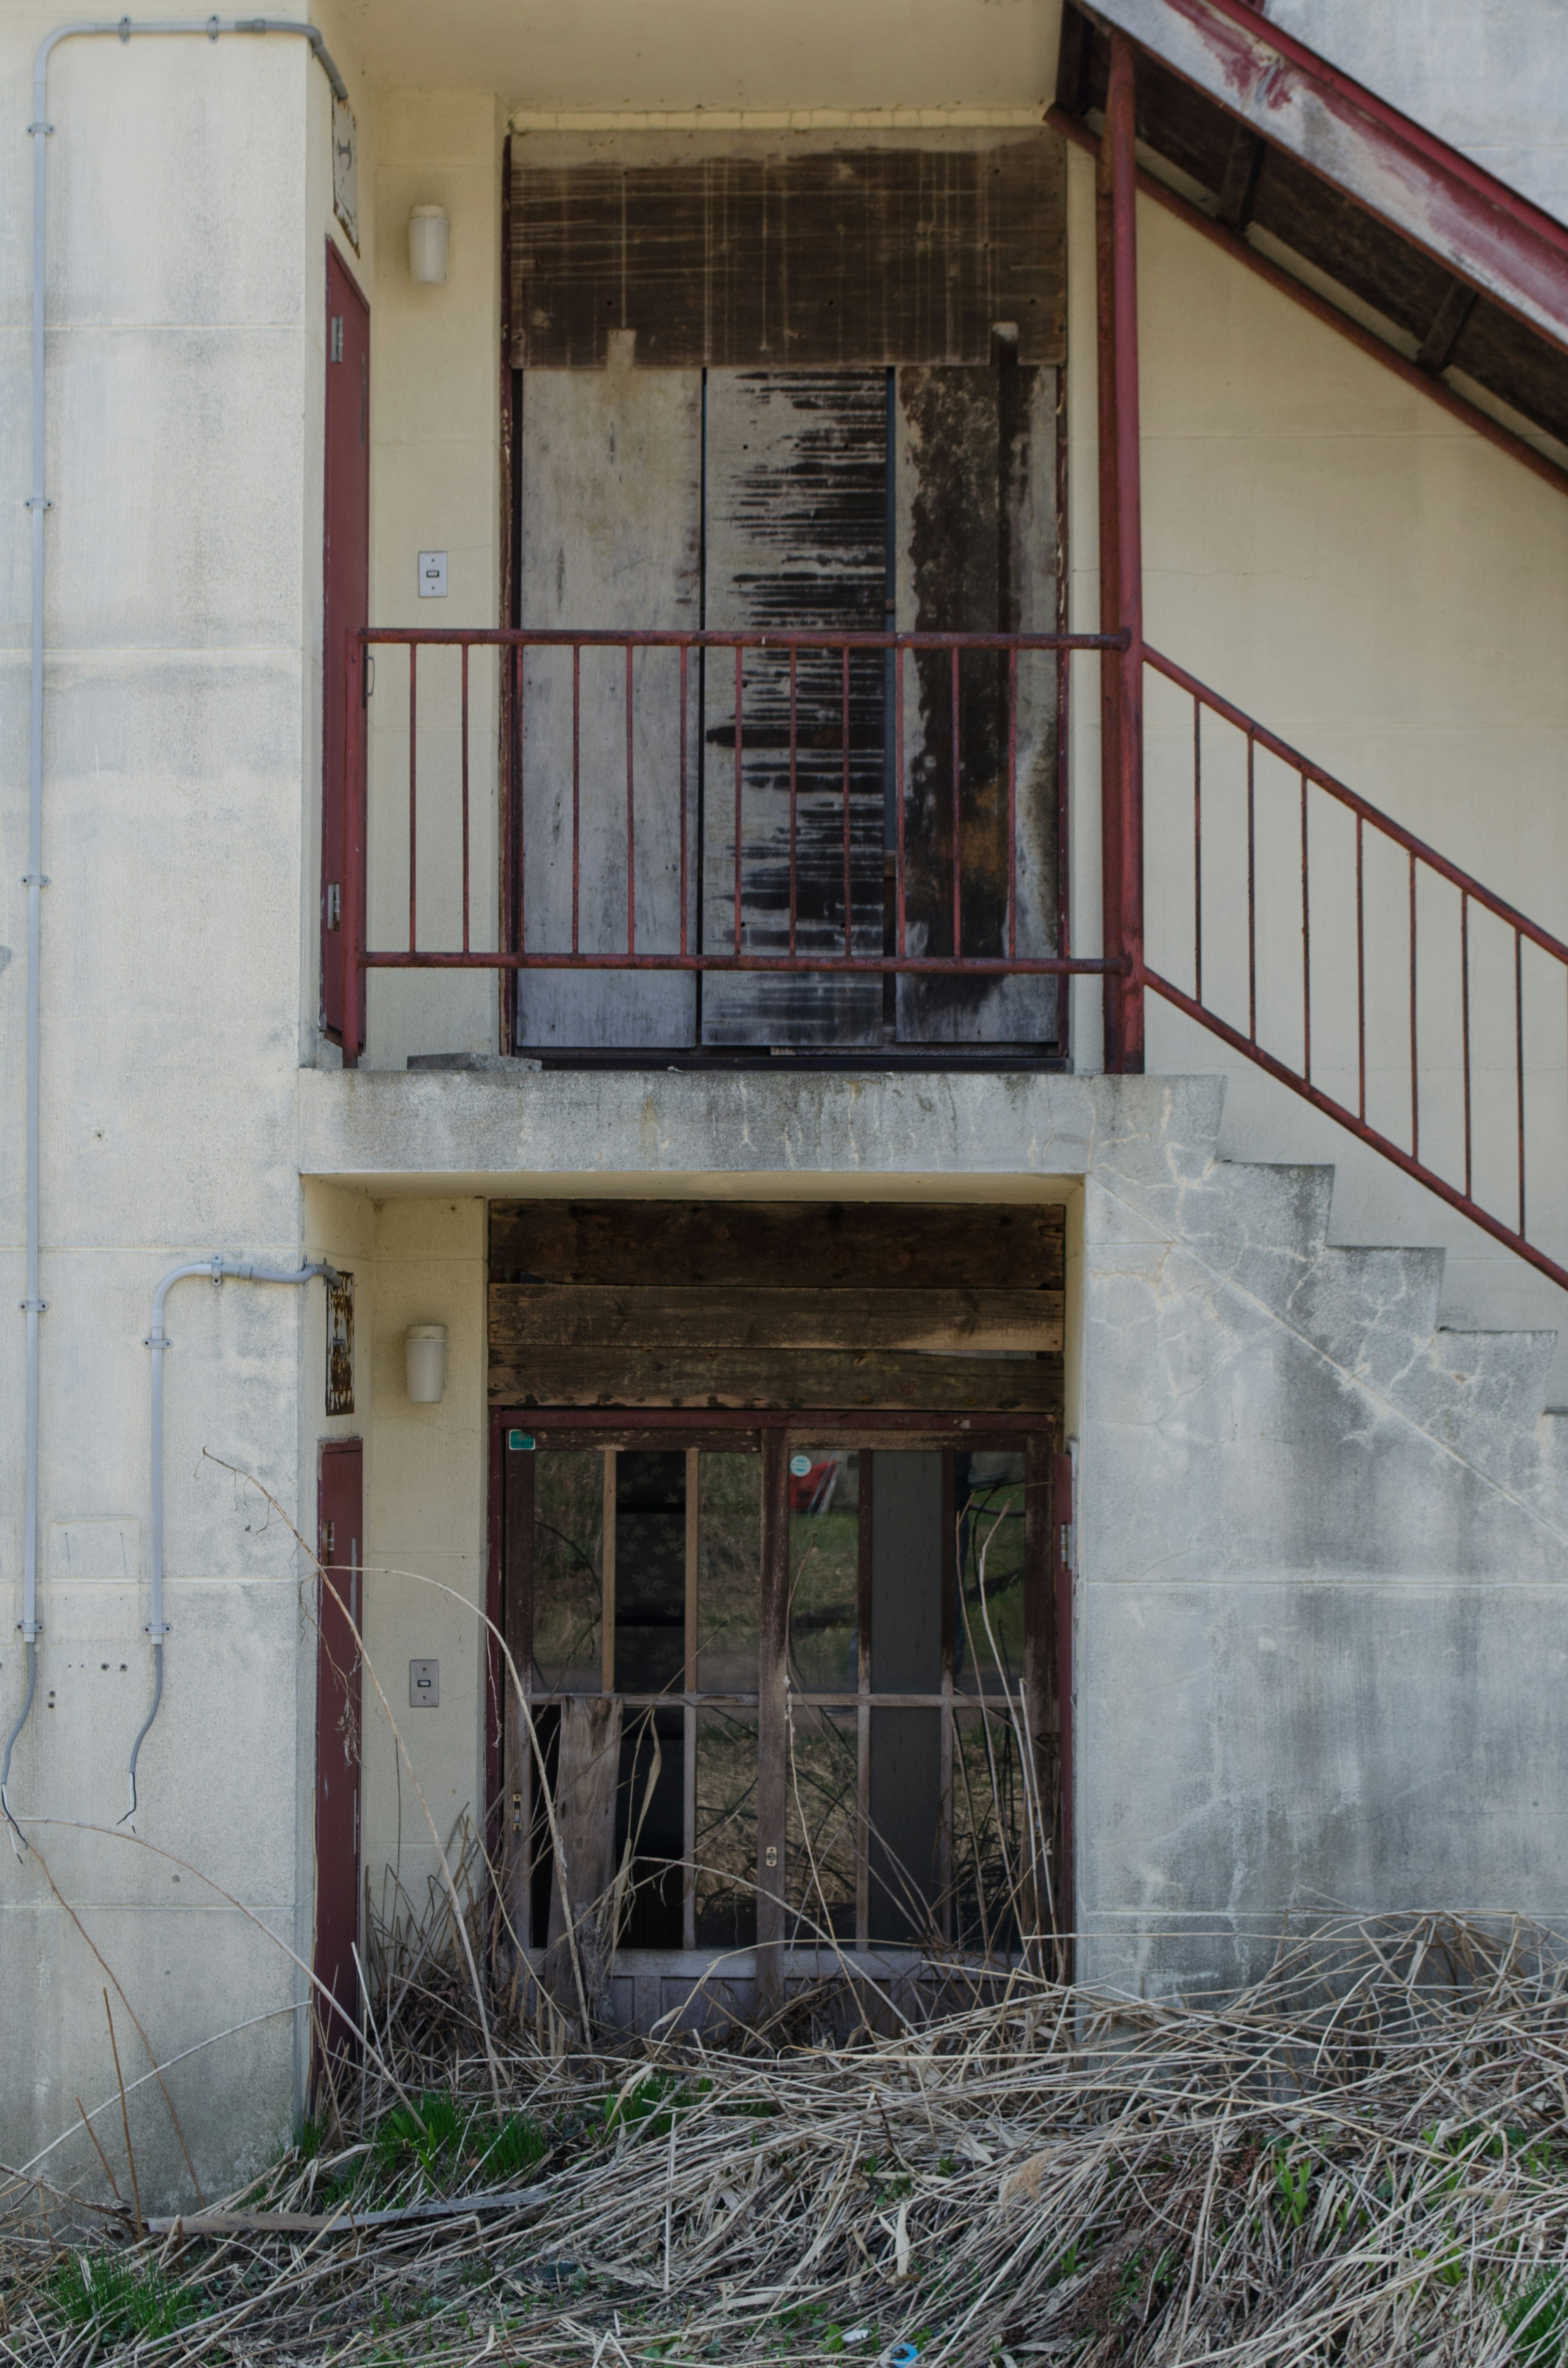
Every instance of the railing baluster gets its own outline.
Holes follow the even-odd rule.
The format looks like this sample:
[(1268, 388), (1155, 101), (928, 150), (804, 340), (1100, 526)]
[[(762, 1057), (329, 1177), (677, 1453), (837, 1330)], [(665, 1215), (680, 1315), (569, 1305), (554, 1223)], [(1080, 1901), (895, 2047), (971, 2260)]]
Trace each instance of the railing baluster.
[(679, 647), (679, 701), (680, 705), (679, 813), (680, 873), (679, 946), (683, 960), (688, 956), (688, 646), (684, 641)]
[(798, 749), (798, 707), (797, 651), (792, 644), (789, 654), (789, 888), (790, 912), (789, 946), (791, 957), (797, 952), (798, 894), (798, 783), (797, 769)]
[(1461, 1014), (1463, 1087), (1464, 1192), (1467, 1199), (1471, 1197), (1472, 1162), (1471, 1029), (1470, 1021), (1468, 893), (1461, 891), (1460, 907), (1461, 972)]
[(633, 645), (629, 641), (625, 649), (625, 736), (627, 881), (627, 944), (629, 957), (636, 951), (635, 891), (634, 778), (633, 668)]
[[(1007, 881), (1007, 944), (1009, 960), (1017, 960), (1017, 653), (1015, 647), (1007, 652), (1008, 770), (1006, 877)], [(1059, 847), (1058, 862), (1062, 859)]]
[(470, 723), (469, 702), (469, 643), (463, 642), (460, 651), (460, 709), (461, 832), (462, 951), (470, 952)]
[(511, 655), (517, 659), (517, 951), (521, 958), (528, 951), (528, 805), (525, 804), (528, 791), (528, 719), (524, 712), (524, 700), (528, 689), (528, 650), (519, 641)]
[(960, 827), (961, 807), (960, 786), (960, 650), (955, 646), (951, 652), (951, 685), (950, 697), (952, 748), (952, 954), (955, 961), (960, 958), (961, 933), (960, 890)]
[(1409, 989), (1412, 1115), (1412, 1158), (1419, 1158), (1418, 987), (1417, 948), (1417, 901), (1416, 860), (1413, 851), (1409, 858)]
[(516, 951), (520, 959), (526, 952), (526, 877), (527, 855), (526, 779), (526, 646), (517, 643), (514, 648), (516, 691), (516, 842), (517, 853), (516, 910)]
[(573, 663), (572, 876), (572, 952), (575, 955), (579, 951), (580, 892), (580, 734), (581, 643), (574, 641), (572, 646)]
[(743, 649), (737, 643), (734, 652), (734, 734), (733, 821), (734, 841), (733, 910), (733, 952), (739, 956), (742, 949), (743, 847), (743, 714), (744, 698)]
[(1195, 694), (1193, 701), (1194, 819), (1194, 895), (1195, 971), (1194, 1000), (1203, 1002), (1202, 969), (1202, 875), (1201, 791), (1201, 702)]
[(1256, 879), (1255, 742), (1249, 732), (1246, 741), (1247, 920), (1249, 991), (1248, 1040), (1256, 1044), (1257, 1037), (1256, 1002)]
[(408, 950), (411, 955), (416, 951), (416, 677), (417, 645), (411, 642), (409, 645), (410, 665), (409, 673), (409, 911)]
[(895, 652), (895, 882), (897, 953), (901, 960), (905, 956), (904, 801), (904, 689), (903, 679), (904, 650), (900, 646)]
[(1312, 1025), (1311, 1004), (1309, 840), (1307, 776), (1304, 770), (1301, 773), (1301, 837), (1303, 996), (1303, 1076), (1310, 1086), (1312, 1079)]
[(843, 842), (844, 944), (846, 959), (852, 957), (852, 937), (851, 814), (850, 791), (850, 656), (846, 643), (841, 652), (842, 829)]
[(1522, 993), (1522, 934), (1516, 928), (1515, 936), (1516, 1051), (1518, 1181), (1518, 1231), (1521, 1237), (1526, 1235), (1526, 1129), (1523, 1045)]
[(1358, 1114), (1364, 1123), (1366, 1117), (1366, 1001), (1362, 816), (1356, 816), (1357, 970), (1358, 992)]

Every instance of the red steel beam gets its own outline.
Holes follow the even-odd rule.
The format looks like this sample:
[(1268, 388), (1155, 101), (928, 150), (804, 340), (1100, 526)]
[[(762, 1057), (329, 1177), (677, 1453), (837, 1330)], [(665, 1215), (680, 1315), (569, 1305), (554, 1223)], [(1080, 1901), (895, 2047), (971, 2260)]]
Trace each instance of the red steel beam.
[(1142, 605), (1137, 309), (1134, 53), (1131, 41), (1113, 33), (1107, 110), (1096, 169), (1096, 238), (1099, 424), (1101, 625), (1107, 653), (1102, 665), (1102, 900), (1104, 945), (1128, 961), (1128, 973), (1108, 977), (1105, 994), (1105, 1065), (1110, 1073), (1141, 1074), (1144, 1062), (1143, 1003), (1139, 980), (1142, 948)]
[[(1244, 236), (1220, 223), (1148, 171), (1140, 167), (1137, 177), (1139, 193), (1153, 201), (1388, 370), (1562, 494), (1568, 491), (1568, 472), (1435, 374), (1425, 370), (1290, 271), (1267, 257)], [(1099, 142), (1085, 124), (1054, 105), (1047, 112), (1047, 123), (1089, 154), (1097, 155)]]
[(1094, 0), (1093, 15), (1242, 121), (1441, 263), (1449, 271), (1568, 351), (1568, 228), (1239, 0)]

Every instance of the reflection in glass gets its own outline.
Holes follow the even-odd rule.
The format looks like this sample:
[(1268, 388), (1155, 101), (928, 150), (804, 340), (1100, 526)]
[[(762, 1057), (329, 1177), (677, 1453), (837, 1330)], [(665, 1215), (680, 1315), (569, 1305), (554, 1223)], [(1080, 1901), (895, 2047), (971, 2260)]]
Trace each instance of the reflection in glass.
[(1017, 1692), (1023, 1675), (1025, 1605), (1025, 1498), (1023, 1453), (1017, 1452), (960, 1453), (955, 1458), (955, 1505), (957, 1509), (958, 1574), (954, 1649), (955, 1684), (968, 1692)]
[(857, 1453), (807, 1449), (790, 1462), (807, 1461), (806, 1472), (790, 1475), (790, 1678), (794, 1686), (807, 1692), (855, 1692), (858, 1682), (857, 1611), (859, 1551), (859, 1472)]
[(756, 1938), (757, 1737), (756, 1713), (701, 1713), (696, 1720), (695, 1940), (699, 1947), (729, 1948), (752, 1946)]
[(615, 1685), (621, 1693), (642, 1694), (684, 1691), (686, 1563), (686, 1453), (679, 1451), (622, 1451), (616, 1455), (615, 1612)]
[(954, 1890), (952, 1904), (953, 1939), (959, 1949), (971, 1953), (1000, 1954), (1018, 1950), (1023, 1931), (1039, 1928), (1028, 1839), (1029, 1824), (1018, 1737), (1011, 1719), (1004, 1713), (974, 1708), (955, 1713), (952, 1797)]
[(857, 1871), (857, 1727), (855, 1713), (815, 1709), (797, 1697), (792, 1702), (787, 1811), (787, 1895), (790, 1937), (802, 1946), (830, 1936), (853, 1944), (856, 1931)]
[(697, 1581), (698, 1690), (708, 1692), (756, 1694), (757, 1686), (761, 1539), (761, 1459), (758, 1454), (702, 1452), (699, 1456), (699, 1510)]
[(532, 1578), (534, 1685), (540, 1691), (598, 1692), (601, 1679), (603, 1463), (597, 1450), (540, 1452), (534, 1459), (533, 1565)]

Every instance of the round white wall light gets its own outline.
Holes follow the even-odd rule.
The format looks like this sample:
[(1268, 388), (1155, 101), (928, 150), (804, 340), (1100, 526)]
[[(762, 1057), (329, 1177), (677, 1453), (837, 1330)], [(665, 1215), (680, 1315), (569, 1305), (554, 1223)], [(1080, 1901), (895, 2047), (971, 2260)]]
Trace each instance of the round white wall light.
[(437, 205), (423, 205), (413, 208), (408, 222), (409, 274), (415, 283), (428, 285), (444, 284), (448, 275), (449, 223), (446, 211)]
[(439, 1404), (444, 1393), (447, 1365), (447, 1326), (437, 1324), (423, 1324), (411, 1326), (405, 1337), (405, 1366), (407, 1396), (415, 1404)]

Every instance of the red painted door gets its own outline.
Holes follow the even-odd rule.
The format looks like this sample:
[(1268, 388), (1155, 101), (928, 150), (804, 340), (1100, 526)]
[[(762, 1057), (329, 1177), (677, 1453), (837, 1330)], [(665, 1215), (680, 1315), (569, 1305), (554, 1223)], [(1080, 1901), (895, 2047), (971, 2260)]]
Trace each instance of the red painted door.
[(318, 1981), (345, 2011), (335, 2015), (320, 1989), (314, 1993), (314, 2007), (331, 2055), (346, 2052), (363, 2007), (352, 1948), (358, 1940), (360, 1880), (360, 1663), (357, 1633), (362, 1621), (362, 1445), (358, 1440), (323, 1444), (319, 1467), (317, 1553), (324, 1570), (318, 1583), (315, 1810), (315, 1918), (313, 1969)]
[[(350, 844), (344, 770), (347, 730), (346, 634), (368, 623), (369, 440), (368, 436), (369, 311), (337, 251), (328, 241), (326, 275), (327, 358), (325, 377), (323, 744), (324, 752), (321, 940), (323, 1026), (333, 1041), (343, 1042), (343, 945), (340, 928), (347, 865), (355, 864), (361, 885), (358, 909), (363, 914), (364, 848)], [(355, 1051), (363, 1045), (363, 978)]]

